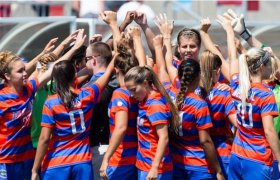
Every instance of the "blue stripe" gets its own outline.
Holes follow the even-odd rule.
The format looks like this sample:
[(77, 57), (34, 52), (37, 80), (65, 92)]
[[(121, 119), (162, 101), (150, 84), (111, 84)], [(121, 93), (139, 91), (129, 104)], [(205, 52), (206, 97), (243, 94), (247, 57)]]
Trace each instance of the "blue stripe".
[(100, 93), (99, 95), (99, 93), (98, 86), (95, 84), (93, 84), (89, 86), (94, 92), (94, 101), (92, 102), (97, 103), (98, 101)]
[[(72, 141), (72, 138), (71, 140), (64, 138), (67, 140), (57, 140), (55, 141), (53, 146), (56, 147), (63, 146), (67, 144), (68, 143), (70, 142), (68, 141)], [(79, 140), (81, 141), (89, 137), (89, 131), (86, 131), (80, 134), (75, 138), (73, 140)], [(72, 136), (72, 135), (73, 134), (69, 135)]]
[(137, 147), (133, 148), (124, 149), (122, 153), (122, 157), (127, 157), (136, 156), (137, 152)]
[(137, 142), (137, 139), (138, 141), (137, 135), (125, 135), (123, 139), (124, 142)]
[(243, 148), (244, 149), (251, 151), (257, 152), (263, 154), (267, 153), (266, 152), (265, 150), (266, 150), (265, 146), (256, 145), (247, 143), (247, 142), (242, 141), (236, 136), (235, 135), (234, 141), (233, 143)]
[(151, 165), (152, 163), (152, 159), (148, 157), (144, 157), (141, 153), (141, 152), (138, 151), (137, 153), (137, 157), (136, 155), (137, 160), (138, 160)]
[(187, 170), (195, 171), (204, 172), (208, 172), (208, 168), (205, 166), (200, 166), (190, 165), (186, 165), (174, 162), (173, 161), (174, 168), (179, 168)]
[[(192, 141), (183, 139), (179, 137), (180, 138), (175, 138), (171, 140), (175, 143), (173, 144), (178, 144), (186, 146), (199, 146), (201, 145), (200, 142), (198, 138), (198, 136), (194, 136), (193, 137), (197, 137), (197, 139), (193, 140)], [(188, 136), (190, 138), (192, 137), (192, 136), (191, 136), (186, 133), (187, 134), (183, 134), (184, 136)]]
[(195, 122), (195, 119), (194, 114), (190, 114), (186, 112), (184, 112), (182, 117), (182, 121), (189, 122)]
[(7, 121), (6, 120), (6, 124), (7, 128), (12, 128), (17, 127), (22, 125), (20, 118), (16, 118), (18, 119), (14, 119)]
[(30, 136), (30, 129), (32, 128), (28, 127), (29, 128), (26, 127), (24, 128), (23, 128), (19, 130), (13, 134), (7, 137), (7, 140), (14, 140), (18, 138), (21, 138), (26, 136)]
[(135, 127), (136, 129), (137, 123), (136, 116), (135, 119), (129, 119), (128, 122), (128, 127), (133, 127), (131, 128)]
[(15, 94), (11, 93), (7, 94), (1, 94), (0, 99), (0, 101), (5, 102), (7, 100), (13, 99), (17, 99), (19, 97)]
[(149, 134), (150, 128), (148, 127), (142, 126), (138, 126), (138, 128), (139, 132), (145, 134)]
[(54, 152), (52, 152), (47, 154), (47, 159), (51, 159), (53, 158), (66, 156), (73, 155), (81, 154), (85, 153), (90, 152), (90, 149), (88, 144), (86, 145), (80, 145), (79, 147), (64, 149), (58, 150)]
[(223, 113), (225, 108), (224, 104), (215, 104), (211, 103), (210, 105), (209, 103), (209, 108), (210, 112), (215, 113), (213, 112), (218, 112)]
[(150, 142), (144, 141), (139, 141), (141, 140), (138, 141), (139, 143), (140, 148), (146, 149), (150, 150), (151, 147), (149, 146), (151, 145)]
[[(54, 130), (54, 134), (57, 136), (66, 136), (70, 134), (72, 134), (72, 127), (70, 125), (70, 119), (69, 122), (69, 127), (57, 129), (56, 127)], [(86, 132), (90, 124), (90, 121), (85, 121), (85, 124), (86, 130), (85, 130)], [(81, 125), (76, 124), (76, 131), (80, 131), (82, 130)]]
[(0, 154), (0, 156), (5, 156), (18, 155), (26, 152), (27, 151), (31, 150), (33, 149), (32, 142), (30, 141), (28, 142), (26, 142), (28, 143), (21, 146), (12, 146), (8, 148), (2, 148)]
[(226, 125), (226, 121), (224, 120), (214, 120), (212, 119), (213, 128), (214, 127), (225, 127)]
[(181, 149), (174, 146), (171, 146), (171, 151), (173, 154), (177, 154), (185, 157), (194, 157), (196, 159), (204, 159), (204, 161), (206, 157), (204, 152), (203, 150), (197, 151), (199, 150), (191, 150), (187, 148), (185, 149)]
[[(54, 117), (53, 118), (57, 121), (62, 121), (69, 120), (70, 123), (70, 117), (68, 112), (60, 112), (62, 113), (58, 113), (54, 114)], [(87, 106), (84, 106), (82, 109), (84, 115), (85, 117), (87, 113), (92, 110), (92, 107), (89, 107), (87, 103)], [(75, 118), (79, 118), (80, 115), (77, 113), (75, 113), (74, 116)], [(91, 115), (89, 118), (91, 119)], [(86, 119), (85, 120), (86, 122)]]
[(171, 116), (170, 112), (156, 112), (154, 113), (149, 116), (148, 117), (149, 121), (152, 123), (153, 123), (160, 120), (164, 120), (168, 121), (171, 117)]

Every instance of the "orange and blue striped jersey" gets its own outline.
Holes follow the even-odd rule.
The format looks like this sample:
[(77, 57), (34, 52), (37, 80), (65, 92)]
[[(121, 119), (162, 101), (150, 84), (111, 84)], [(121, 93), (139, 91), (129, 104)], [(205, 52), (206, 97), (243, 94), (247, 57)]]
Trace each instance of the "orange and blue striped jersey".
[(207, 97), (207, 101), (210, 112), (212, 122), (213, 126), (210, 130), (210, 134), (214, 144), (217, 150), (218, 155), (219, 155), (224, 163), (229, 163), (230, 154), (231, 152), (231, 148), (233, 137), (232, 130), (231, 132), (230, 126), (231, 126), (229, 121), (228, 116), (236, 113), (233, 101), (229, 91), (227, 90), (221, 90), (217, 89), (217, 87), (219, 83), (216, 83), (209, 93)]
[(51, 138), (46, 155), (45, 156), (42, 163), (42, 171), (53, 168), (71, 165), (76, 164), (83, 162), (90, 162), (92, 158), (90, 150), (89, 141), (89, 133), (92, 114), (94, 106), (98, 103), (100, 94), (100, 90), (99, 85), (95, 83), (86, 88), (78, 89), (73, 92), (78, 95), (72, 100), (73, 108), (67, 109), (63, 104), (57, 93), (53, 95), (48, 97), (44, 105), (41, 126), (53, 129)]
[(171, 140), (170, 138), (171, 146), (171, 154), (174, 165), (183, 169), (197, 171), (201, 171), (210, 172), (206, 158), (205, 153), (201, 146), (198, 134), (198, 131), (208, 129), (213, 126), (212, 124), (209, 111), (208, 106), (205, 100), (201, 99), (198, 95), (193, 92), (189, 92), (184, 95), (186, 96), (183, 102), (182, 107), (180, 110), (180, 116), (181, 124), (178, 134), (171, 133)]
[(0, 163), (11, 163), (23, 161), (28, 160), (34, 158), (35, 152), (32, 145), (30, 132), (31, 124), (31, 117), (33, 99), (35, 94), (38, 87), (38, 79), (27, 81), (25, 86), (23, 88), (23, 93), (24, 94), (20, 95), (11, 88), (5, 85), (0, 91), (0, 153)]
[(178, 69), (181, 63), (181, 60), (175, 56), (173, 56), (173, 60), (172, 63), (175, 68)]
[(137, 123), (138, 107), (138, 103), (134, 98), (130, 97), (130, 95), (129, 91), (125, 88), (117, 88), (113, 93), (108, 109), (110, 128), (110, 139), (115, 128), (115, 125), (117, 120), (115, 117), (116, 113), (122, 111), (126, 112), (128, 115), (128, 121), (127, 126), (128, 126), (125, 134), (120, 144), (110, 159), (109, 164), (110, 166), (119, 167), (117, 166), (130, 165), (135, 165), (136, 161), (136, 157), (138, 144), (137, 135), (137, 129), (136, 125)]
[(233, 92), (231, 93), (233, 98), (237, 113), (237, 130), (232, 147), (232, 152), (238, 156), (262, 163), (266, 165), (271, 165), (273, 161), (273, 157), (271, 148), (265, 136), (262, 120), (262, 117), (269, 115), (274, 117), (278, 116), (278, 112), (275, 98), (272, 91), (271, 91), (261, 83), (251, 83), (251, 87), (249, 93), (249, 95), (246, 101), (246, 111), (243, 110), (241, 101), (241, 97), (239, 87), (239, 74), (232, 75), (230, 84), (232, 88)]
[[(152, 162), (155, 157), (159, 138), (156, 130), (156, 126), (164, 124), (168, 125), (171, 117), (170, 109), (165, 98), (158, 92), (154, 92), (149, 95), (147, 99), (139, 103), (139, 108), (137, 120), (138, 147), (136, 166), (140, 170), (148, 172), (151, 168)], [(163, 157), (158, 169), (158, 173), (168, 172), (173, 170), (173, 166), (168, 146), (167, 146)]]

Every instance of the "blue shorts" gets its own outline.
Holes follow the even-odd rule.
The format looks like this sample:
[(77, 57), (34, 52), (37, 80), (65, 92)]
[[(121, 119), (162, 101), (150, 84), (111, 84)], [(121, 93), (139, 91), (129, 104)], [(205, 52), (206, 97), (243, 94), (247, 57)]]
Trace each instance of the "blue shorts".
[(173, 179), (176, 180), (184, 180), (188, 179), (186, 180), (199, 179), (215, 179), (216, 177), (216, 175), (215, 174), (211, 174), (207, 172), (199, 171), (193, 171), (184, 169), (174, 166), (173, 173)]
[(278, 162), (276, 159), (273, 163), (273, 180), (279, 180), (280, 178), (280, 174), (278, 166)]
[(0, 180), (18, 180), (31, 179), (31, 172), (33, 165), (34, 160), (32, 159), (33, 160), (22, 161), (24, 162), (8, 163), (0, 163)]
[(125, 165), (127, 166), (122, 166), (118, 167), (108, 166), (106, 172), (107, 175), (109, 180), (118, 180), (122, 179), (126, 180), (137, 180), (137, 169), (135, 165)]
[(223, 162), (223, 161), (218, 155), (218, 160), (220, 164), (222, 170), (223, 176), (224, 174), (225, 179), (227, 179), (229, 164), (228, 160), (227, 162)]
[(273, 177), (273, 167), (271, 166), (267, 166), (259, 162), (255, 162), (255, 161), (243, 158), (240, 157), (232, 153), (229, 164), (228, 179), (231, 180), (247, 179), (258, 180), (271, 180)]
[(41, 173), (41, 179), (48, 180), (57, 180), (55, 179), (63, 180), (67, 180), (69, 179), (74, 180), (78, 180), (83, 179), (92, 180), (94, 179), (93, 174), (92, 162), (87, 162), (85, 163), (76, 164), (62, 167), (60, 167), (48, 169), (45, 171)]
[[(172, 173), (174, 172), (170, 171), (167, 171), (169, 172), (165, 172), (161, 174), (158, 174), (158, 176), (157, 180), (171, 180), (172, 178)], [(138, 179), (140, 180), (144, 179), (142, 180), (145, 180), (148, 174), (149, 173), (138, 169)]]

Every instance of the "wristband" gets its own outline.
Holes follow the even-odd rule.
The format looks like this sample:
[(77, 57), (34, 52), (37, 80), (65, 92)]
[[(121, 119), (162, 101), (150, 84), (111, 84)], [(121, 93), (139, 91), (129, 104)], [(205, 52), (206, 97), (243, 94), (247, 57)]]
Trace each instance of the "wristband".
[(248, 41), (252, 36), (250, 31), (246, 28), (240, 35), (244, 40)]
[(264, 48), (267, 47), (267, 45), (263, 43), (261, 47), (262, 50)]
[(37, 62), (36, 65), (36, 69), (39, 70), (43, 67), (42, 66), (40, 62)]

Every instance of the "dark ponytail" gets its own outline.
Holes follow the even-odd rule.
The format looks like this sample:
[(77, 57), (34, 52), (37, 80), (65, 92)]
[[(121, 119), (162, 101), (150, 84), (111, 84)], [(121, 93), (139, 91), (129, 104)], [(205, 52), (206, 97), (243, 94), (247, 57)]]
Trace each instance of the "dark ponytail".
[(56, 89), (56, 91), (58, 94), (62, 102), (66, 108), (71, 108), (72, 106), (72, 101), (76, 96), (70, 89), (71, 84), (74, 81), (76, 72), (75, 73), (75, 68), (71, 62), (72, 61), (66, 60), (62, 61), (61, 61), (56, 64), (55, 65), (52, 74), (52, 81), (54, 81)]

